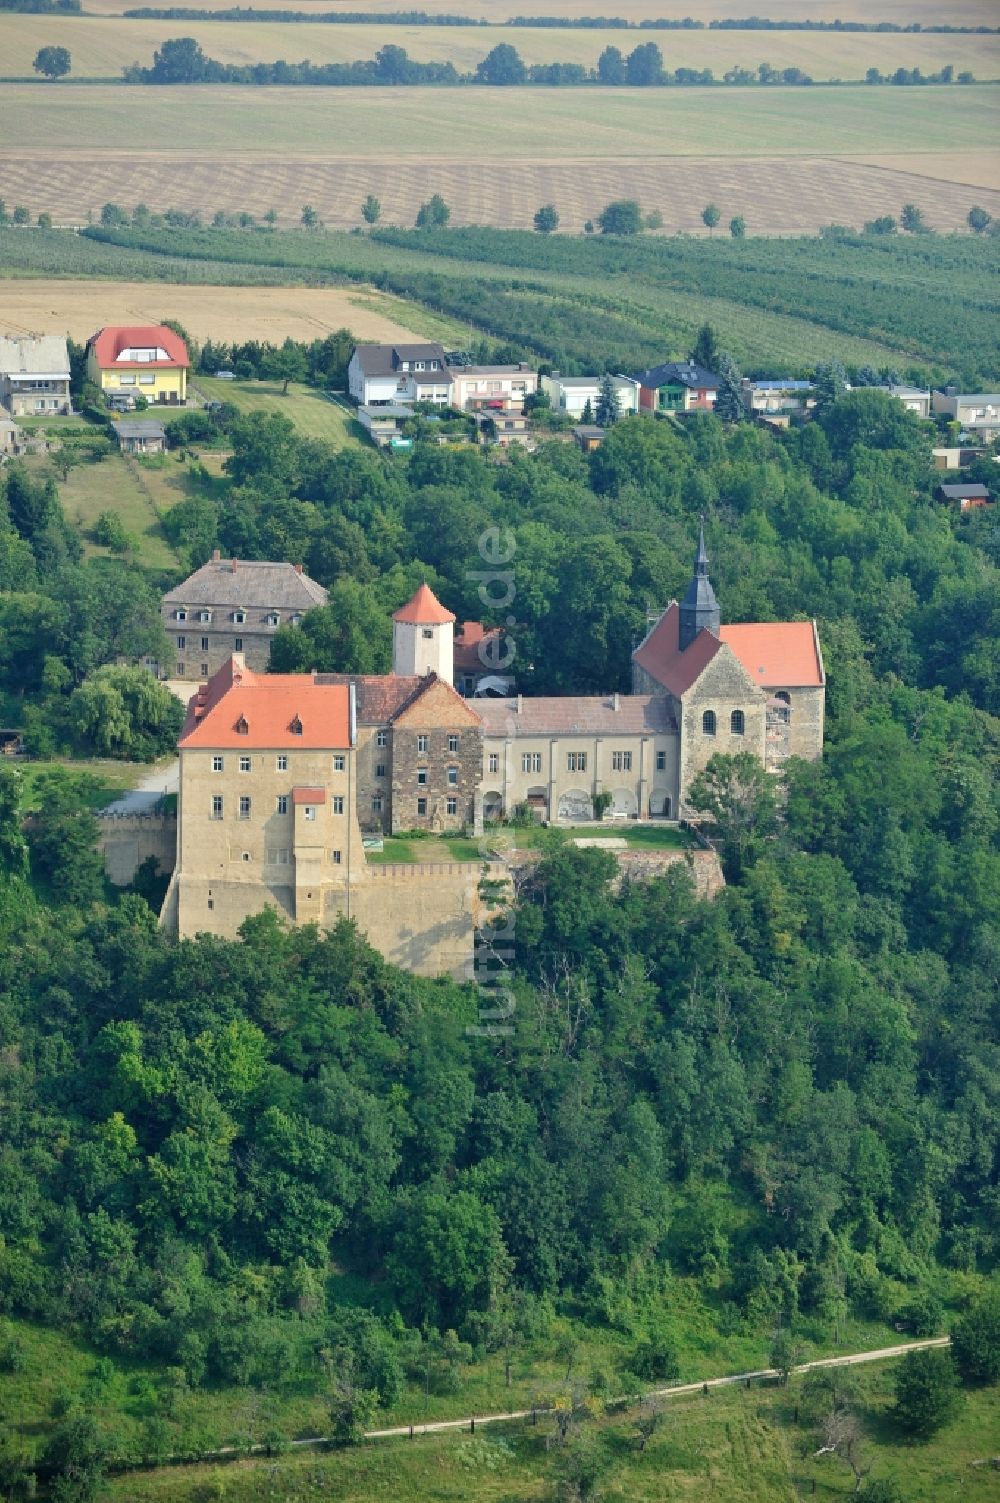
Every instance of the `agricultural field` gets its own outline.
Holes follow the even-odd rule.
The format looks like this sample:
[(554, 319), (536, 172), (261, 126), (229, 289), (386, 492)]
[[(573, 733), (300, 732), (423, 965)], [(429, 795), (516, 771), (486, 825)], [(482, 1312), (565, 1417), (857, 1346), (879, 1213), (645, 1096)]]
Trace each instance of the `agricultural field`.
[[(307, 202), (329, 226), (359, 226), (361, 202), (369, 192), (380, 198), (386, 223), (412, 224), (421, 201), (440, 191), (452, 207), (453, 222), (528, 227), (539, 203), (557, 202), (564, 229), (579, 231), (613, 197), (629, 194), (662, 213), (667, 230), (701, 231), (700, 210), (712, 198), (726, 216), (743, 215), (751, 233), (811, 233), (832, 220), (855, 225), (918, 200), (929, 224), (939, 229), (960, 228), (973, 201), (1000, 215), (994, 152), (1000, 87), (674, 90), (530, 89), (406, 89), (406, 143), (399, 139), (399, 90), (211, 87), (203, 89), (9, 85), (1, 87), (0, 184), (6, 201), (51, 214), (57, 223), (83, 223), (108, 200), (133, 205), (263, 214), (273, 206), (283, 224), (295, 223)], [(483, 170), (497, 152), (498, 107), (519, 129), (504, 136), (502, 168)], [(142, 144), (126, 151), (137, 118), (143, 119)], [(968, 151), (969, 118), (976, 119), (976, 151)], [(869, 163), (875, 152), (893, 165)]]
[(107, 281), (84, 287), (75, 280), (0, 281), (0, 334), (67, 333), (81, 343), (105, 324), (159, 323), (164, 317), (178, 320), (200, 341), (258, 340), (280, 344), (286, 337), (307, 342), (346, 327), (360, 340), (384, 341), (422, 337), (453, 338), (454, 325), (413, 308), (416, 323), (406, 323), (407, 305), (370, 289), (308, 288), (259, 288), (252, 291), (228, 286), (179, 286), (173, 283)]
[[(545, 0), (540, 9), (545, 16), (574, 19), (591, 15), (600, 8), (603, 13), (637, 22), (656, 19), (682, 19), (694, 13), (701, 21), (741, 19), (758, 11), (775, 20), (801, 20), (805, 14), (812, 20), (831, 22), (838, 19), (868, 23), (889, 22), (903, 26), (915, 23), (929, 25), (944, 22), (959, 26), (996, 26), (996, 9), (990, 0), (950, 0), (945, 9), (938, 0), (836, 0), (767, 0), (766, 4), (751, 5), (745, 0), (683, 0), (617, 0), (599, 8), (591, 0)], [(422, 0), (417, 8), (429, 14), (456, 14), (498, 23), (531, 12), (522, 0)], [(323, 13), (337, 8), (334, 0), (267, 0), (257, 8)], [(154, 0), (85, 0), (84, 9), (88, 15), (120, 15)], [(407, 7), (395, 0), (360, 0), (349, 8), (368, 13), (396, 12)], [(233, 8), (234, 0), (194, 0), (196, 8), (213, 11)]]
[(337, 448), (361, 445), (361, 431), (348, 410), (325, 393), (305, 385), (290, 383), (287, 394), (283, 394), (282, 383), (259, 381), (228, 381), (198, 375), (193, 382), (195, 390), (209, 400), (225, 400), (246, 414), (259, 414), (277, 411), (289, 418), (303, 436), (321, 440)]
[(135, 63), (150, 67), (155, 49), (180, 33), (195, 38), (210, 58), (233, 64), (311, 60), (315, 65), (369, 59), (390, 40), (418, 61), (450, 61), (459, 72), (470, 72), (499, 43), (512, 44), (527, 63), (575, 63), (592, 69), (609, 43), (628, 50), (642, 40), (656, 40), (668, 68), (712, 69), (718, 79), (732, 66), (755, 67), (764, 60), (776, 68), (799, 67), (817, 81), (862, 79), (870, 66), (887, 75), (902, 67), (935, 74), (946, 62), (983, 80), (1000, 76), (1000, 38), (968, 35), (826, 33), (705, 30), (616, 35), (605, 29), (403, 26), (258, 22), (226, 22), (93, 18), (69, 24), (65, 16), (6, 15), (1, 69), (5, 77), (32, 77), (32, 62), (40, 46), (65, 45), (71, 50), (74, 78), (105, 78), (117, 81), (123, 68)]

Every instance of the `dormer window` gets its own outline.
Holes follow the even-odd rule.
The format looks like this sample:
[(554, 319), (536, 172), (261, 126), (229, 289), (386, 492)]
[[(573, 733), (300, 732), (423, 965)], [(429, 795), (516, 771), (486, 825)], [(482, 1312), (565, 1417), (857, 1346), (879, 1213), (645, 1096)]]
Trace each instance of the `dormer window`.
[(290, 733), (294, 735), (302, 735), (303, 731), (303, 727), (300, 718), (296, 715), (291, 722), (289, 726)]
[(423, 361), (414, 361), (414, 370), (419, 371), (423, 371), (426, 367), (426, 363)]
[(203, 623), (209, 623), (212, 619), (212, 614), (211, 610), (203, 609), (199, 611), (199, 621)]
[(233, 612), (232, 619), (235, 624), (245, 624), (246, 620), (246, 611), (239, 610)]
[(236, 724), (236, 732), (241, 735), (247, 735), (249, 732), (249, 724), (245, 717), (241, 715)]
[(175, 612), (175, 619), (179, 621), (186, 621), (187, 617), (187, 610), (179, 607)]

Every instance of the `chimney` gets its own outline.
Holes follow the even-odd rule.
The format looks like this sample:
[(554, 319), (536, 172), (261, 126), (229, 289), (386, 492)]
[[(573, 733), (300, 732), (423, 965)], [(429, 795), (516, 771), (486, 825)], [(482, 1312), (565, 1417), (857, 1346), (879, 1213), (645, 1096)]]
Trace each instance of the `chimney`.
[(620, 695), (618, 691), (615, 691), (613, 695), (613, 709), (616, 713), (620, 711)]
[(212, 562), (219, 562), (221, 559), (221, 554), (219, 549), (214, 549), (212, 553)]

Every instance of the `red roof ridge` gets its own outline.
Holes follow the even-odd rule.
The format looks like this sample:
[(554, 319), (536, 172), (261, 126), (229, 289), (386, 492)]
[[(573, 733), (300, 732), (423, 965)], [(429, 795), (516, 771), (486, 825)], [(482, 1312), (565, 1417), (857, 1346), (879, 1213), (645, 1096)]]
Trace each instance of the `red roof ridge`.
[(446, 610), (424, 580), (407, 603), (393, 614), (392, 621), (409, 624), (429, 625), (454, 623), (456, 619), (453, 613)]
[[(88, 342), (88, 347), (92, 347), (99, 366), (103, 369), (116, 365), (124, 369), (140, 365), (155, 369), (180, 365), (190, 367), (190, 359), (185, 342), (175, 331), (163, 324), (158, 325), (110, 326), (101, 327)], [(118, 356), (123, 348), (164, 348), (169, 358), (165, 361), (119, 361)]]

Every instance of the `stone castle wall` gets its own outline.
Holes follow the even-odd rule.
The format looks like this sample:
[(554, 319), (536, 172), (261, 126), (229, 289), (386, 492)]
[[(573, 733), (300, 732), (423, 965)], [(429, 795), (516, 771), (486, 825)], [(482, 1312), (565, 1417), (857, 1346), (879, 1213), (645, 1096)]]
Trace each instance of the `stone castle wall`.
[(113, 885), (123, 887), (131, 885), (138, 869), (150, 856), (156, 858), (158, 874), (173, 872), (176, 856), (177, 828), (176, 813), (157, 812), (137, 814), (103, 814), (99, 816), (100, 834), (100, 848), (104, 856), (107, 875)]

